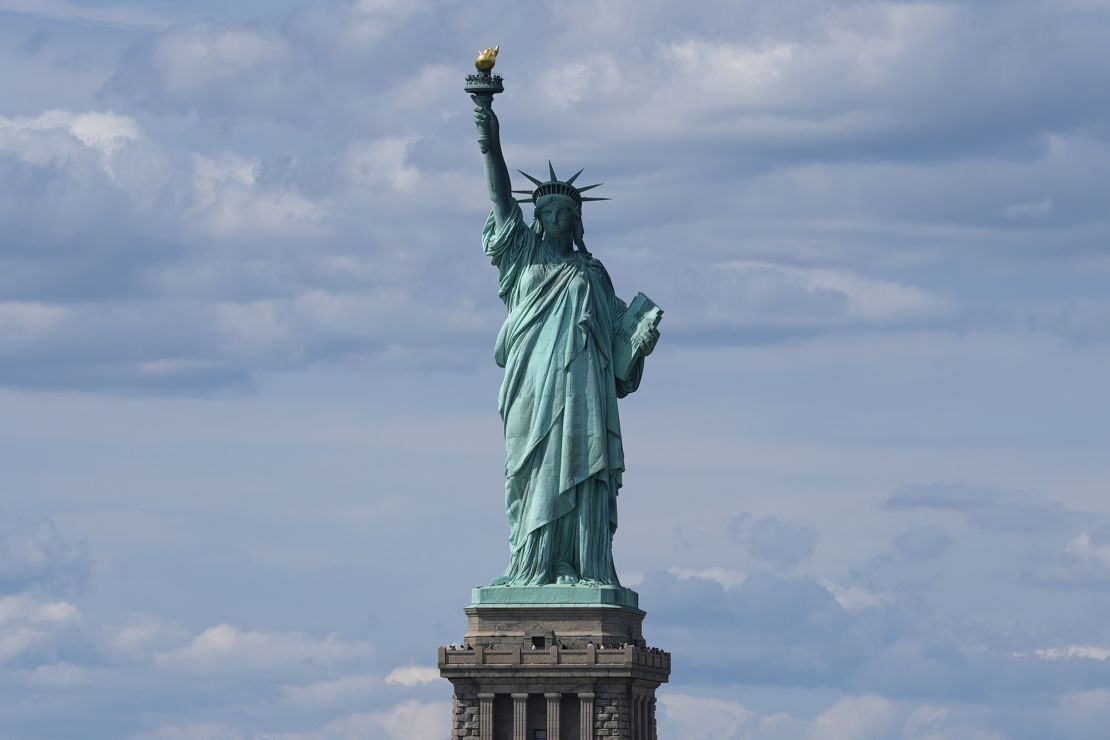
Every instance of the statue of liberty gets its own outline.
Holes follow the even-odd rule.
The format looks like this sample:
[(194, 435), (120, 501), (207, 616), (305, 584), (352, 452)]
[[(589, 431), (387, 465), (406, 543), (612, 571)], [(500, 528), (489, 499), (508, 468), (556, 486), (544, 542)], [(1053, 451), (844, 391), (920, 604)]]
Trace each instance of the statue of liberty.
[[(616, 295), (606, 268), (585, 249), (582, 202), (606, 199), (581, 195), (594, 186), (575, 187), (576, 175), (561, 181), (550, 164), (547, 181), (524, 173), (535, 189), (513, 191), (501, 147), (498, 120), (492, 109), (493, 93), (501, 90), (501, 78), (488, 76), (497, 50), (486, 50), (477, 63), (480, 75), (468, 77), (468, 91), (473, 92), (474, 112), (492, 207), (483, 232), (483, 249), (499, 273), (499, 295), (509, 311), (495, 343), (495, 361), (506, 370), (498, 401), (506, 443), (506, 508), (510, 531), (510, 558), (506, 572), (489, 585), (530, 586), (553, 584), (620, 586), (612, 556), (613, 535), (617, 527), (617, 496), (622, 483), (624, 460), (617, 400), (638, 389), (645, 359), (657, 342), (661, 310), (641, 293), (630, 307)], [(534, 221), (528, 225), (517, 202), (534, 204)], [(487, 89), (469, 84), (481, 77)], [(526, 193), (529, 197), (517, 201), (512, 193)]]

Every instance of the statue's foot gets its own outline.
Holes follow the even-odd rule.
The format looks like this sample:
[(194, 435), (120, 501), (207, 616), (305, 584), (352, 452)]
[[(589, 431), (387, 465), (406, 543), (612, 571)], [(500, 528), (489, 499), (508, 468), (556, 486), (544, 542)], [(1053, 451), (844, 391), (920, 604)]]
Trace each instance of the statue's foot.
[(507, 586), (511, 583), (511, 579), (507, 576), (502, 576), (494, 579), (489, 583), (489, 587)]
[(603, 585), (601, 582), (593, 579), (582, 579), (578, 581), (577, 585), (591, 587), (595, 587)]
[(557, 562), (553, 568), (556, 578), (555, 583), (559, 585), (574, 585), (578, 583), (579, 579), (578, 574), (574, 567), (569, 562)]

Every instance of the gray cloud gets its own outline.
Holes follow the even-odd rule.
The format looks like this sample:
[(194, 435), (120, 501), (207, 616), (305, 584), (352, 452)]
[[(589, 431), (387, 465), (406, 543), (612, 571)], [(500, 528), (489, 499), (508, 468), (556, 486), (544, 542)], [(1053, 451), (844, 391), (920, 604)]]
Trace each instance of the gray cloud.
[(991, 530), (1019, 532), (1057, 530), (1076, 520), (1079, 515), (1068, 511), (1058, 503), (1037, 492), (949, 483), (933, 483), (907, 486), (889, 497), (884, 504), (889, 511), (904, 511), (916, 509), (947, 511), (962, 514), (973, 525)]
[(15, 517), (0, 510), (0, 594), (18, 593), (31, 589), (52, 593), (71, 594), (81, 591), (87, 584), (93, 565), (93, 559), (84, 543), (73, 544), (61, 536), (50, 519), (27, 519)]
[(909, 557), (916, 558), (933, 558), (938, 556), (950, 547), (953, 542), (952, 538), (942, 530), (921, 525), (916, 525), (893, 538), (892, 541), (898, 551)]
[(1053, 588), (1088, 588), (1105, 592), (1110, 590), (1110, 525), (1103, 524), (1098, 526), (1087, 528), (1073, 536), (1060, 551), (1052, 553), (1037, 553), (1022, 571), (1022, 579), (1029, 584)]
[(752, 519), (745, 513), (731, 520), (728, 526), (730, 536), (745, 543), (751, 556), (779, 567), (787, 568), (796, 566), (812, 557), (817, 543), (818, 533), (814, 528), (782, 520), (774, 516)]

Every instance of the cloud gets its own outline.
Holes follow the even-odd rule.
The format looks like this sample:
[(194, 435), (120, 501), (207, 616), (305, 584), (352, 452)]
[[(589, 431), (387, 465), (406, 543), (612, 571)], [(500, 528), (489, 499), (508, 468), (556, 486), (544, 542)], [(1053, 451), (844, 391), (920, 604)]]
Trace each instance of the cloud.
[(329, 723), (318, 730), (288, 733), (277, 736), (284, 740), (357, 740), (370, 737), (394, 740), (441, 740), (450, 723), (450, 704), (445, 702), (429, 702), (407, 701), (382, 711), (353, 714)]
[(35, 16), (48, 19), (85, 22), (94, 25), (102, 25), (131, 30), (142, 30), (163, 28), (173, 22), (173, 18), (163, 12), (155, 11), (146, 8), (122, 5), (92, 7), (63, 0), (3, 0), (0, 4), (0, 10), (17, 14)]
[(854, 587), (844, 587), (828, 579), (820, 579), (820, 583), (832, 594), (839, 605), (849, 610), (854, 610), (879, 606), (885, 603), (884, 596), (862, 588)]
[(1101, 590), (1110, 585), (1110, 525), (1103, 524), (1080, 532), (1066, 543), (1061, 552), (1036, 554), (1022, 571), (1022, 579), (1026, 582), (1035, 585), (1056, 588), (1088, 588)]
[(666, 718), (661, 722), (660, 735), (680, 736), (689, 740), (709, 740), (713, 738), (727, 739), (745, 736), (740, 734), (756, 713), (737, 703), (711, 698), (704, 698), (676, 692), (659, 692), (660, 713)]
[(728, 528), (731, 536), (746, 543), (750, 555), (779, 567), (788, 568), (796, 566), (812, 557), (817, 543), (818, 533), (814, 528), (785, 521), (773, 516), (751, 520), (745, 513), (731, 521)]
[(919, 524), (916, 524), (892, 539), (892, 543), (899, 552), (907, 557), (924, 559), (937, 557), (945, 552), (953, 544), (953, 539), (944, 530)]
[(882, 697), (874, 695), (864, 695), (842, 699), (819, 715), (814, 722), (814, 737), (823, 740), (881, 740), (895, 736), (902, 722), (894, 703)]
[(1110, 718), (1110, 690), (1102, 689), (1094, 689), (1087, 691), (1070, 693), (1060, 697), (1059, 708), (1062, 718), (1061, 726), (1070, 738), (1095, 740), (1103, 734)]
[(170, 725), (161, 727), (152, 732), (128, 736), (128, 740), (245, 740), (248, 736), (227, 726), (213, 723), (191, 723), (184, 725)]
[(112, 649), (122, 656), (144, 660), (156, 653), (179, 645), (190, 637), (188, 632), (184, 627), (154, 615), (144, 614), (131, 615), (124, 625), (109, 629), (110, 634), (108, 641)]
[(68, 601), (43, 601), (28, 595), (14, 596), (0, 596), (0, 664), (12, 664), (33, 665), (43, 661), (52, 661), (64, 656), (77, 654), (84, 655), (87, 645), (84, 619), (78, 608)]
[(413, 666), (405, 666), (393, 670), (384, 678), (387, 684), (406, 686), (414, 686), (434, 682), (440, 680), (439, 670), (433, 667)]
[(382, 683), (380, 676), (364, 674), (346, 676), (333, 680), (321, 681), (300, 685), (288, 685), (283, 688), (286, 701), (294, 705), (317, 708), (363, 704), (370, 700), (373, 693)]
[(384, 137), (371, 142), (364, 142), (352, 145), (347, 164), (350, 176), (355, 182), (365, 185), (385, 185), (395, 190), (405, 192), (414, 190), (419, 181), (419, 172), (408, 163), (408, 153), (410, 148), (419, 138), (411, 137)]
[[(0, 594), (20, 592), (32, 588), (41, 589), (48, 592), (73, 593), (82, 590), (87, 583), (93, 566), (93, 559), (84, 543), (71, 544), (60, 535), (50, 519), (24, 520), (8, 516), (0, 510)], [(0, 338), (4, 334), (0, 322)], [(0, 308), (0, 318), (4, 314)]]
[(1046, 648), (1035, 650), (1034, 654), (1043, 659), (1048, 660), (1083, 659), (1099, 660), (1104, 661), (1110, 659), (1110, 648), (1087, 645), (1072, 645), (1062, 648)]
[(197, 636), (185, 647), (157, 655), (155, 660), (163, 666), (184, 668), (195, 672), (213, 674), (262, 673), (273, 676), (292, 671), (296, 672), (310, 665), (325, 666), (349, 662), (366, 656), (370, 647), (364, 643), (346, 642), (333, 635), (321, 640), (296, 632), (269, 632), (244, 630), (225, 623), (206, 630)]
[(743, 584), (747, 578), (746, 574), (722, 567), (716, 567), (698, 570), (694, 569), (686, 569), (675, 566), (667, 571), (682, 581), (694, 578), (708, 580), (716, 583), (727, 591)]
[(969, 523), (987, 530), (1025, 532), (1059, 529), (1075, 518), (1071, 512), (1038, 492), (949, 483), (933, 483), (906, 486), (889, 497), (883, 506), (889, 511), (906, 511), (919, 509), (955, 512), (964, 515)]
[(823, 708), (815, 714), (802, 708), (791, 711), (760, 712), (735, 701), (668, 692), (660, 694), (660, 734), (697, 740), (713, 738), (729, 740), (915, 740), (999, 740), (1007, 736), (991, 727), (973, 712), (952, 711), (934, 704), (892, 701), (874, 694), (850, 694), (838, 696), (830, 705), (827, 699), (821, 702)]
[[(886, 652), (907, 635), (910, 625), (906, 617), (882, 602), (866, 603), (846, 601), (852, 608), (845, 607), (827, 587), (812, 577), (784, 578), (764, 573), (750, 573), (743, 582), (728, 589), (706, 578), (689, 578), (650, 572), (639, 590), (652, 594), (653, 641), (668, 649), (680, 650), (689, 669), (701, 681), (817, 686), (839, 685), (871, 659)], [(681, 604), (698, 603), (695, 613), (681, 608)], [(680, 641), (681, 648), (668, 644), (668, 640)]]
[(1027, 219), (1041, 219), (1049, 216), (1052, 212), (1054, 205), (1051, 199), (1046, 198), (1041, 200), (1014, 204), (1004, 207), (1003, 212), (1007, 218), (1018, 220)]
[(112, 155), (128, 143), (141, 139), (141, 128), (133, 117), (113, 113), (109, 111), (92, 111), (77, 113), (63, 109), (53, 109), (32, 117), (0, 117), (0, 150), (8, 150), (19, 154), (25, 161), (40, 164), (64, 158), (79, 151), (72, 142), (56, 134), (67, 134), (81, 144), (99, 154), (106, 167)]

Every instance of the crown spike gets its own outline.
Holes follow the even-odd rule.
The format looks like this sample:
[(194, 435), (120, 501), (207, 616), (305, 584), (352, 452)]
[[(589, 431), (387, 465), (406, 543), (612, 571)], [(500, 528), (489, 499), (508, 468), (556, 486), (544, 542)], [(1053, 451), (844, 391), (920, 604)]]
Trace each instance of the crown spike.
[(518, 172), (532, 182), (537, 186), (542, 186), (543, 182), (536, 178), (523, 171), (518, 169)]
[(550, 160), (549, 161), (550, 181), (555, 182), (559, 180), (556, 174), (552, 164)]
[(607, 197), (583, 197), (580, 199), (584, 202), (589, 201), (598, 201), (611, 200)]
[(585, 169), (581, 169), (565, 182), (568, 185), (572, 185), (577, 178)]
[(591, 185), (585, 186), (577, 189), (579, 193), (598, 187), (605, 183), (598, 183)]

